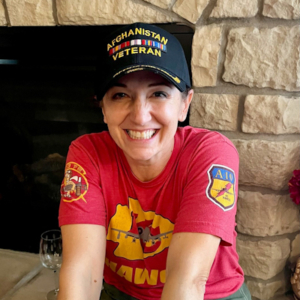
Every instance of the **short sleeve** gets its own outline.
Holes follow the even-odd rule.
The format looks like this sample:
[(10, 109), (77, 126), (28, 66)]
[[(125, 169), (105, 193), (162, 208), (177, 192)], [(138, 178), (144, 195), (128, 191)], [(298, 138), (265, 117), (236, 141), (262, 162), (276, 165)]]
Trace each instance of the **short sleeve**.
[(90, 140), (86, 138), (80, 138), (71, 144), (67, 157), (63, 182), (61, 186), (61, 198), (59, 212), (59, 226), (70, 224), (94, 224), (106, 226), (106, 210), (102, 192), (99, 171), (99, 165), (96, 158), (97, 156), (97, 151)]
[(235, 233), (235, 219), (238, 190), (238, 178), (239, 160), (238, 153), (233, 144), (226, 138), (220, 134), (216, 133), (212, 133), (207, 139), (202, 140), (197, 144), (197, 148), (190, 154), (188, 163), (185, 171), (183, 196), (180, 203), (180, 207), (175, 224), (174, 233), (179, 232), (198, 232), (205, 233), (217, 236), (221, 238), (221, 244), (226, 245), (232, 245)]

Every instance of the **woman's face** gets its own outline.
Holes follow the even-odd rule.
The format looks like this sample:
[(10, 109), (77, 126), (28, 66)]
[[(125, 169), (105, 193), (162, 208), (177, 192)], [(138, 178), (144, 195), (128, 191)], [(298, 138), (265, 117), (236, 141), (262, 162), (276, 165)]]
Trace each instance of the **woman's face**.
[(111, 136), (116, 143), (123, 151), (129, 163), (149, 164), (165, 162), (170, 158), (174, 144), (174, 137), (177, 127), (178, 121), (184, 121), (186, 117), (189, 105), (194, 92), (190, 91), (186, 99), (182, 99), (182, 95), (178, 89), (161, 76), (149, 71), (139, 71), (131, 73), (120, 78), (106, 93), (103, 99), (102, 108), (104, 116), (104, 120), (108, 127)]

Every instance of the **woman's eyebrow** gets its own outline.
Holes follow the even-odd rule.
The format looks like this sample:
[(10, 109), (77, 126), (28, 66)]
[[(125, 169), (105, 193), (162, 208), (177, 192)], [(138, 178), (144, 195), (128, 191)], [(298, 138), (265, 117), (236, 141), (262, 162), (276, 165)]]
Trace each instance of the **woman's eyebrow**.
[(115, 83), (110, 87), (115, 87), (113, 86), (120, 87), (128, 87), (126, 85), (122, 83), (117, 82)]

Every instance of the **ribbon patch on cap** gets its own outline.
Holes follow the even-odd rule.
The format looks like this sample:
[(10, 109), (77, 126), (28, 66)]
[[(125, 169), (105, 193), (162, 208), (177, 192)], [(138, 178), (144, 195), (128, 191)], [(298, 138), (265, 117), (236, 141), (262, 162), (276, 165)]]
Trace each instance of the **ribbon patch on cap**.
[(227, 211), (233, 208), (235, 203), (236, 196), (235, 195), (235, 175), (233, 170), (227, 167), (220, 165), (215, 165), (213, 164), (207, 172), (209, 179), (209, 183), (206, 190), (206, 194), (209, 199), (225, 211)]
[(88, 184), (87, 180), (85, 176), (86, 173), (84, 169), (78, 164), (74, 162), (70, 162), (66, 164), (64, 180), (61, 186), (61, 196), (63, 201), (66, 202), (71, 202), (76, 201), (82, 199), (85, 203), (86, 201), (84, 197), (88, 189)]
[[(133, 40), (125, 42), (122, 43), (109, 50), (109, 54), (110, 56), (116, 52), (123, 49), (131, 47), (137, 45), (149, 46), (150, 47), (160, 49), (166, 52), (166, 45), (164, 45), (160, 43), (155, 41), (149, 40), (135, 39), (137, 40)], [(145, 53), (146, 55), (146, 49), (144, 46), (143, 48), (141, 47), (142, 50), (144, 48), (143, 52), (138, 52), (141, 53)]]
[[(168, 39), (153, 31), (142, 28), (136, 28), (124, 32), (119, 35), (109, 43), (107, 45), (107, 50), (114, 60), (125, 56), (137, 54), (149, 54), (161, 57), (161, 51), (167, 52), (167, 47)], [(134, 39), (135, 34), (140, 36), (143, 35), (146, 37), (151, 37), (152, 40), (146, 38), (144, 39)], [(133, 39), (120, 44), (120, 42), (133, 35)], [(115, 44), (118, 43), (118, 45)]]

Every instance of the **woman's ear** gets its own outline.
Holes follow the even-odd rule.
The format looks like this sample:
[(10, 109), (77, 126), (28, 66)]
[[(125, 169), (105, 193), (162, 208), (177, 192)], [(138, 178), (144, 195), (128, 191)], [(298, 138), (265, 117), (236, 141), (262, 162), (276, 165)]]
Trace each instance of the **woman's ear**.
[(194, 94), (194, 90), (192, 88), (190, 91), (189, 89), (187, 96), (182, 100), (183, 102), (183, 104), (181, 112), (178, 119), (181, 123), (182, 122), (186, 119), (189, 107), (192, 100)]
[(105, 124), (106, 123), (107, 124), (105, 111), (103, 103), (103, 98), (99, 103), (99, 107), (101, 108), (103, 116), (103, 120)]

